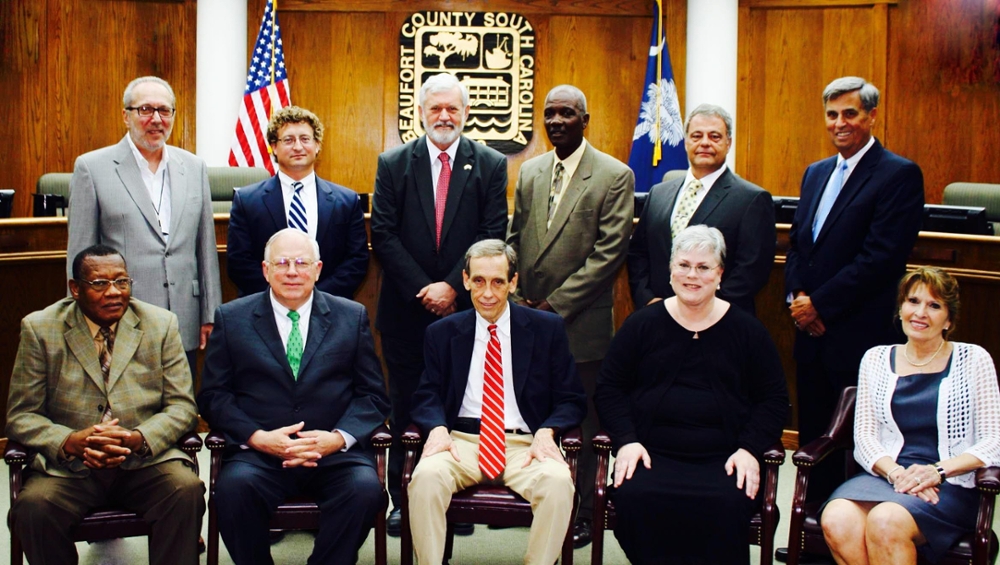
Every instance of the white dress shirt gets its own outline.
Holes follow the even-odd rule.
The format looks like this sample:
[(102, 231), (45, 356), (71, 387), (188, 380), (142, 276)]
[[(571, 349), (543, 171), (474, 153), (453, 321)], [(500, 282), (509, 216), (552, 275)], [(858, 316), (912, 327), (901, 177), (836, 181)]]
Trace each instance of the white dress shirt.
[[(300, 197), (305, 208), (308, 234), (314, 241), (317, 237), (318, 229), (318, 210), (316, 180), (314, 171), (300, 181), (303, 185)], [(295, 191), (291, 184), (296, 181), (278, 169), (277, 175), (281, 186), (285, 213), (286, 225), (293, 196)]]
[(431, 174), (435, 199), (437, 196), (437, 186), (440, 174), (443, 166), (438, 155), (442, 153), (447, 153), (449, 157), (449, 161), (452, 171), (454, 171), (457, 148), (461, 140), (461, 136), (457, 139), (444, 151), (438, 148), (431, 140), (428, 135), (424, 137), (428, 148), (431, 168)]
[(141, 176), (149, 195), (155, 212), (156, 212), (164, 240), (168, 241), (172, 214), (170, 182), (167, 167), (169, 160), (168, 146), (164, 145), (160, 162), (155, 172), (150, 171), (149, 163), (136, 146), (130, 135), (126, 133), (125, 138), (127, 139), (140, 171)]
[[(488, 327), (490, 323), (477, 312), (475, 316), (476, 320), (475, 341), (470, 366), (468, 380), (458, 417), (481, 419), (482, 411), (486, 352), (490, 336)], [(516, 402), (512, 372), (510, 313), (511, 308), (508, 303), (497, 322), (497, 334), (500, 344), (503, 369), (504, 393), (505, 429), (513, 429), (529, 433), (530, 429), (522, 417)]]
[(554, 161), (549, 183), (550, 191), (555, 178), (555, 169), (557, 164), (562, 163), (563, 167), (563, 179), (560, 192), (554, 196), (552, 203), (552, 212), (547, 223), (547, 228), (551, 223), (551, 218), (554, 218), (560, 202), (567, 189), (574, 174), (579, 165), (587, 145), (585, 137), (581, 142), (580, 146), (569, 156), (564, 160), (560, 160), (557, 154), (553, 150)]
[[(702, 183), (702, 187), (696, 195), (696, 200), (694, 210), (696, 211), (712, 187), (727, 169), (726, 165), (725, 165), (698, 180)], [(671, 217), (671, 226), (678, 211), (678, 205), (688, 186), (695, 178), (690, 168), (687, 172), (682, 185), (676, 196)]]

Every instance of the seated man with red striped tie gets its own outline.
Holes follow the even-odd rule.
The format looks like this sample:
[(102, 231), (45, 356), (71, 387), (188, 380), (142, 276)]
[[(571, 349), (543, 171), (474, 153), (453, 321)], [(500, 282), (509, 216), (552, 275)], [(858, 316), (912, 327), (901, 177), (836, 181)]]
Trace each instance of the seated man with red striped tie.
[(419, 564), (435, 564), (443, 561), (446, 537), (445, 515), (453, 493), (475, 484), (491, 483), (507, 485), (533, 504), (535, 517), (530, 531), (525, 563), (555, 563), (571, 519), (574, 491), (570, 471), (555, 440), (561, 431), (580, 425), (586, 413), (586, 398), (569, 347), (563, 319), (555, 314), (519, 306), (507, 301), (517, 284), (516, 252), (499, 239), (478, 241), (466, 252), (463, 279), (465, 288), (470, 291), (474, 310), (453, 314), (427, 327), (424, 350), (426, 367), (413, 400), (412, 420), (428, 438), (408, 488), (411, 533)]

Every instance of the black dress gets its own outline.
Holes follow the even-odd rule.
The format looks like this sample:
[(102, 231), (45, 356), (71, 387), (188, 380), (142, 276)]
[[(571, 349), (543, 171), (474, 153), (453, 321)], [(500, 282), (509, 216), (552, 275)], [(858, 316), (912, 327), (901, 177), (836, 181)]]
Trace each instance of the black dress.
[(780, 438), (787, 411), (788, 397), (778, 353), (765, 328), (757, 319), (733, 307), (713, 326), (696, 334), (683, 328), (670, 316), (663, 304), (654, 304), (633, 314), (617, 333), (603, 364), (594, 401), (603, 427), (610, 434), (616, 448), (638, 441), (648, 450), (652, 462), (650, 471), (640, 465), (635, 474), (612, 494), (618, 518), (615, 534), (630, 561), (637, 564), (740, 564), (749, 562), (747, 535), (749, 521), (760, 501), (747, 498), (744, 490), (736, 489), (736, 477), (726, 475), (724, 463), (740, 447), (759, 458), (764, 450)]

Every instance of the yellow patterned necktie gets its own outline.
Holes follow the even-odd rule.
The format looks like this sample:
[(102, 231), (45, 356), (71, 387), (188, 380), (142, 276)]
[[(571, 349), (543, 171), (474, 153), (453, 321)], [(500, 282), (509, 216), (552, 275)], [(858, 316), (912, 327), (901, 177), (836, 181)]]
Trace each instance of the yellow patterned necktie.
[(550, 189), (549, 205), (548, 210), (547, 221), (550, 223), (554, 214), (556, 206), (555, 198), (562, 192), (564, 166), (561, 162), (555, 165), (554, 176)]
[(687, 226), (697, 207), (697, 196), (703, 185), (699, 179), (693, 179), (688, 185), (680, 200), (677, 205), (677, 211), (671, 224), (671, 232), (672, 238), (676, 238), (679, 233)]

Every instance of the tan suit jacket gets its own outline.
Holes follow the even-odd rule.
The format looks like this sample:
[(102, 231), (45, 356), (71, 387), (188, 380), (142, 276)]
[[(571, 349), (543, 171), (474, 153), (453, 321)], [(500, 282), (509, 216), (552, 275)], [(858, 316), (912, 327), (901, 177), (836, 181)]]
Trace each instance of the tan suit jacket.
[(521, 167), (515, 193), (515, 206), (507, 241), (519, 254), (519, 296), (531, 300), (545, 299), (566, 321), (571, 350), (577, 362), (597, 361), (603, 358), (613, 336), (612, 295), (614, 279), (626, 255), (634, 211), (634, 174), (624, 163), (596, 149), (588, 143), (578, 167), (566, 187), (550, 226), (546, 228), (551, 177), (555, 159), (553, 151), (526, 161)]
[(179, 437), (197, 426), (197, 414), (190, 372), (178, 330), (177, 317), (170, 312), (134, 299), (118, 324), (108, 384), (104, 383), (97, 352), (84, 315), (72, 298), (66, 298), (42, 310), (28, 315), (22, 320), (20, 342), (11, 380), (7, 416), (7, 435), (38, 453), (31, 464), (33, 469), (55, 476), (80, 477), (90, 473), (80, 459), (66, 461), (59, 456), (61, 448), (70, 433), (99, 423), (108, 401), (121, 427), (140, 430), (151, 451), (151, 458), (129, 455), (121, 466), (125, 469), (141, 468), (171, 459), (191, 459), (173, 445)]

